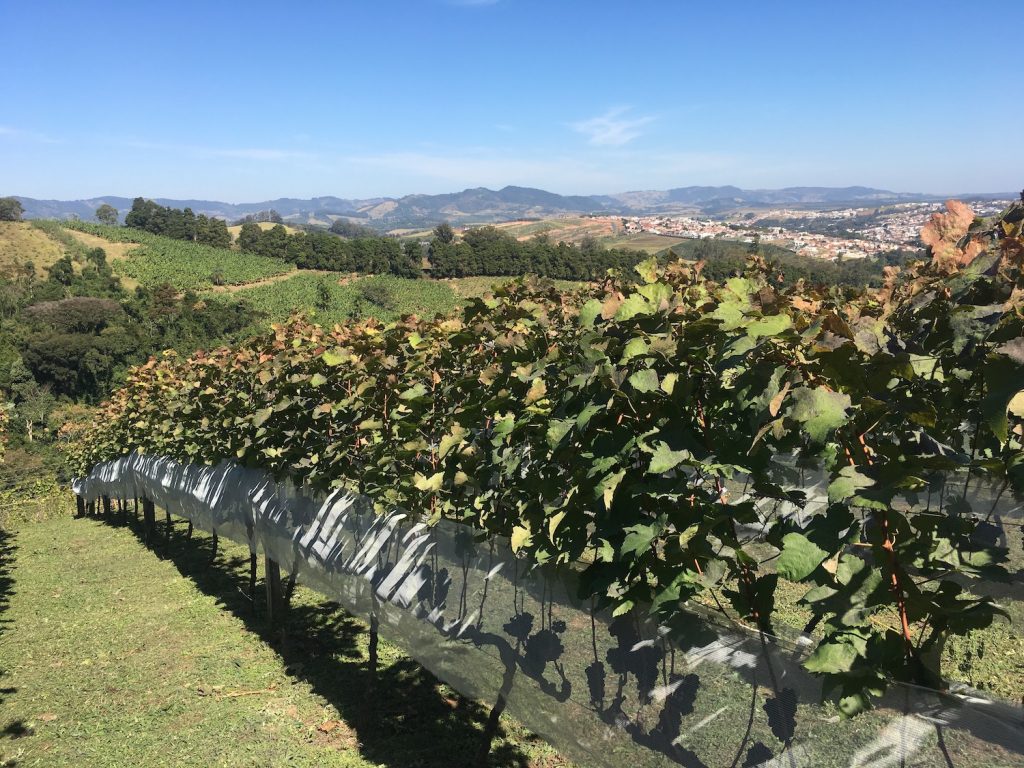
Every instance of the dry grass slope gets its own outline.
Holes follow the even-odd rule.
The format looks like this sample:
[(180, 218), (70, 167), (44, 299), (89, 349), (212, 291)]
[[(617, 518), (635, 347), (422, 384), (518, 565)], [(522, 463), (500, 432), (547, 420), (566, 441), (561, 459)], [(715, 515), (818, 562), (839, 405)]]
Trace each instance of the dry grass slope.
[[(233, 239), (237, 239), (238, 235), (241, 230), (241, 225), (228, 226), (228, 230)], [(259, 222), (258, 224), (261, 229), (265, 231), (271, 229), (276, 225), (270, 222)], [(283, 225), (288, 233), (289, 234), (293, 234), (299, 231), (297, 228), (287, 225)]]
[(61, 245), (27, 222), (0, 222), (0, 277), (12, 277), (24, 263), (29, 262), (34, 264), (37, 274), (45, 275), (44, 269), (52, 265), (65, 254)]

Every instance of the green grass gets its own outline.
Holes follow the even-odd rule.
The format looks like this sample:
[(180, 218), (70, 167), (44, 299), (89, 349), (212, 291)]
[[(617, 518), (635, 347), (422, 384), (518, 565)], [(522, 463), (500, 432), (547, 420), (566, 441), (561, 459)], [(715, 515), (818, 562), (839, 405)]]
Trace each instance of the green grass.
[[(289, 615), (287, 637), (269, 631), (260, 610), (255, 610), (246, 597), (248, 550), (224, 542), (215, 565), (209, 566), (209, 539), (198, 533), (187, 543), (179, 520), (167, 559), (162, 560), (140, 543), (134, 529), (63, 517), (0, 532), (0, 765), (64, 767), (163, 766), (413, 766), (447, 768), (467, 764), (477, 745), (487, 711), (448, 689), (394, 647), (382, 641), (376, 694), (367, 694), (366, 627), (314, 593), (298, 587)], [(550, 748), (509, 720), (491, 755), (493, 767), (566, 765)]]
[(139, 248), (132, 250), (125, 259), (117, 261), (114, 266), (117, 272), (150, 287), (167, 283), (180, 290), (204, 291), (216, 284), (239, 285), (255, 282), (293, 271), (295, 266), (282, 260), (164, 237), (139, 230), (72, 221), (69, 226), (114, 242), (139, 243)]
[[(199, 531), (187, 542), (179, 519), (168, 550), (158, 541), (155, 552), (140, 544), (141, 527), (130, 517), (128, 526), (64, 517), (19, 525), (0, 536), (0, 765), (37, 766), (371, 766), (445, 768), (467, 765), (477, 745), (486, 711), (437, 681), (396, 648), (382, 641), (376, 693), (369, 695), (365, 626), (314, 592), (298, 587), (287, 621), (287, 635), (268, 630), (259, 599), (255, 608), (246, 597), (248, 550), (222, 540), (218, 560), (209, 565), (210, 539)], [(713, 722), (692, 730), (686, 744), (700, 755), (730, 760), (751, 711), (760, 713), (771, 690), (761, 689), (750, 704), (750, 686), (738, 678), (701, 668), (696, 714), (721, 710)], [(834, 709), (803, 702), (797, 720), (809, 764), (842, 767), (851, 748), (865, 747), (892, 715), (870, 713), (848, 721), (836, 719)], [(568, 765), (553, 750), (506, 717), (490, 763), (505, 768), (538, 768)], [(981, 766), (1010, 766), (1015, 759), (950, 729), (945, 735), (951, 751)], [(975, 656), (987, 643), (983, 657), (1000, 666), (984, 673), (996, 678), (1012, 670), (993, 650), (1000, 644), (987, 635), (972, 639)], [(562, 636), (574, 655), (589, 653), (590, 633), (582, 628)], [(931, 748), (914, 765), (942, 767), (941, 757)], [(773, 743), (759, 714), (750, 738)], [(796, 585), (784, 585), (779, 595), (787, 605), (796, 600)], [(630, 752), (633, 765), (648, 764)]]

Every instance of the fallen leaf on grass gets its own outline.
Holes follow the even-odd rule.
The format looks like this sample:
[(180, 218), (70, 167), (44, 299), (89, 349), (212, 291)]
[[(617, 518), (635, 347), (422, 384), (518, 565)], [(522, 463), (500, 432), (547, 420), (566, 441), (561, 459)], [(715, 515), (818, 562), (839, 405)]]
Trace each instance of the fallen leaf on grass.
[(53, 713), (45, 713), (38, 715), (38, 720), (45, 722), (51, 722), (57, 719), (57, 715)]

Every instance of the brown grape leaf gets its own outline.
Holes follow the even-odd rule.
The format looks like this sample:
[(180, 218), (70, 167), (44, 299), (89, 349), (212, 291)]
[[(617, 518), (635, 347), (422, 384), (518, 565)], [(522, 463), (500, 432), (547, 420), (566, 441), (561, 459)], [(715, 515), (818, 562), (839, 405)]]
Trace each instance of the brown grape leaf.
[(969, 262), (976, 256), (977, 252), (969, 257), (957, 247), (957, 243), (968, 231), (974, 219), (974, 213), (968, 205), (956, 200), (949, 200), (946, 204), (948, 213), (935, 213), (921, 231), (921, 240), (931, 249), (933, 262), (938, 267), (944, 271), (952, 271), (957, 267)]

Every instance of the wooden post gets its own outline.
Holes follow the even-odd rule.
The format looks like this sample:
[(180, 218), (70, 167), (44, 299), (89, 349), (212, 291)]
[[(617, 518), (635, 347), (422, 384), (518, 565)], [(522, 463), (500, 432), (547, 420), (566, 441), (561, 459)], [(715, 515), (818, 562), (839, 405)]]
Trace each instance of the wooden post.
[(82, 518), (86, 516), (86, 504), (84, 499), (81, 495), (76, 495), (76, 518)]
[(285, 588), (284, 599), (286, 607), (290, 607), (292, 598), (296, 584), (298, 563), (296, 561), (296, 570), (289, 574)]
[(376, 688), (378, 669), (378, 650), (379, 634), (378, 636), (379, 623), (376, 611), (375, 609), (370, 616), (368, 647), (368, 663), (367, 668), (368, 672), (367, 687), (368, 698), (373, 694)]
[(265, 556), (265, 582), (268, 617), (268, 623), (273, 627), (283, 623), (284, 606), (279, 563)]
[(142, 503), (145, 532), (145, 537), (144, 541), (147, 546), (151, 544), (152, 536), (155, 531), (155, 510), (154, 503), (150, 500), (144, 497)]
[(255, 610), (255, 593), (257, 569), (257, 556), (253, 551), (250, 555), (250, 568), (249, 591), (249, 597)]

